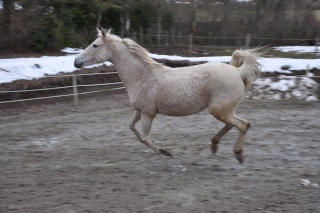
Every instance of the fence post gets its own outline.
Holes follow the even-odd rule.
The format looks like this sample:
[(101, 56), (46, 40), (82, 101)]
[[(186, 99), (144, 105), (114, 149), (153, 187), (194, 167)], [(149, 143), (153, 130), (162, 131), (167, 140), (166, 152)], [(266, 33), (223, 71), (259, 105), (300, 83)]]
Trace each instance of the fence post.
[(246, 39), (245, 45), (245, 49), (249, 49), (251, 37), (251, 34), (247, 34)]
[(193, 35), (191, 34), (189, 34), (189, 56), (193, 55), (192, 54), (193, 46)]
[(320, 44), (320, 40), (319, 36), (317, 36), (315, 42), (315, 53), (319, 52), (318, 51), (318, 48)]
[(306, 77), (309, 77), (310, 68), (309, 63), (306, 68), (306, 74), (305, 72)]
[(171, 40), (172, 44), (175, 44), (175, 32), (173, 28), (171, 30)]
[(166, 30), (165, 33), (165, 45), (168, 45), (169, 43), (168, 34), (168, 30)]
[(137, 32), (135, 30), (133, 33), (133, 39), (136, 43), (137, 41)]
[(153, 45), (152, 38), (150, 34), (152, 32), (149, 30), (146, 31), (147, 35), (146, 33), (147, 41), (147, 42), (149, 45)]
[(140, 27), (140, 44), (143, 44), (143, 27)]
[(159, 15), (158, 19), (157, 30), (157, 45), (160, 45), (161, 39), (162, 26), (161, 25), (161, 18)]
[(75, 74), (72, 76), (73, 86), (74, 102), (74, 106), (77, 111), (78, 109), (78, 97), (77, 82), (77, 75)]

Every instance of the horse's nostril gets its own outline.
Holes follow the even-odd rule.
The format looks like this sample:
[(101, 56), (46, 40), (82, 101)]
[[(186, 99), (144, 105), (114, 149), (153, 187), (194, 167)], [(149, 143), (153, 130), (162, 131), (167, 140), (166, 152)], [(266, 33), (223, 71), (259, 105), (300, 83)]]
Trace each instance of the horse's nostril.
[(76, 68), (81, 68), (83, 64), (82, 62), (78, 62), (75, 58), (74, 65)]

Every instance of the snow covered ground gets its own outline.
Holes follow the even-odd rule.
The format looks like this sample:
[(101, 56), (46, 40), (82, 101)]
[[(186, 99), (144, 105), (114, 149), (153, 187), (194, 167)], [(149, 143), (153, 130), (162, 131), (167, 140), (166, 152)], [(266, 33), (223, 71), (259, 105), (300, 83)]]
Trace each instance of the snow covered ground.
[[(63, 72), (67, 73), (77, 70), (73, 65), (75, 57), (74, 53), (73, 55), (61, 56), (45, 56), (38, 58), (26, 58), (4, 59), (0, 59), (0, 83), (7, 83), (11, 82), (15, 80), (24, 79), (35, 79), (43, 77), (47, 75), (54, 75)], [(279, 58), (262, 58), (258, 61), (262, 64), (262, 72), (269, 72), (290, 73), (294, 70), (306, 70), (306, 68), (309, 64), (310, 69), (315, 68), (320, 69), (320, 59), (301, 59)], [(198, 62), (202, 61), (209, 62), (228, 62), (232, 59), (230, 56), (208, 57), (186, 57), (162, 55), (150, 54), (151, 57), (155, 59), (166, 59), (170, 60), (183, 61), (185, 60), (193, 62)], [(289, 70), (283, 70), (282, 67), (285, 66), (289, 66)], [(109, 62), (103, 63), (108, 66), (112, 64)], [(89, 67), (100, 66), (103, 64), (99, 64)]]
[(284, 52), (292, 52), (297, 54), (304, 53), (313, 53), (319, 55), (320, 55), (320, 47), (316, 48), (315, 46), (280, 46), (278, 47), (274, 47), (275, 50), (278, 50)]
[(286, 76), (280, 76), (273, 78), (261, 78), (256, 81), (253, 85), (250, 91), (245, 94), (245, 98), (256, 100), (287, 100), (292, 99), (308, 101), (318, 101), (317, 93), (318, 87), (318, 83), (311, 79), (306, 77)]
[[(55, 75), (61, 72), (67, 73), (77, 70), (73, 65), (76, 55), (83, 51), (80, 49), (65, 48), (61, 51), (69, 54), (65, 56), (45, 56), (38, 58), (26, 58), (0, 59), (0, 83), (8, 83), (20, 79), (35, 79), (43, 77), (47, 75)], [(266, 79), (258, 80), (253, 86), (253, 90), (247, 94), (247, 98), (256, 99), (291, 99), (289, 98), (301, 99), (310, 101), (317, 100), (317, 96), (312, 94), (317, 90), (317, 84), (312, 80), (307, 78), (298, 81), (295, 77), (279, 77), (276, 79)], [(293, 72), (299, 70), (305, 70), (308, 65), (310, 69), (315, 68), (320, 69), (320, 59), (303, 59), (281, 58), (262, 58), (258, 59), (262, 66), (262, 72), (275, 72), (284, 73)], [(155, 59), (163, 59), (181, 61), (185, 61), (198, 62), (202, 61), (207, 62), (228, 62), (231, 60), (231, 56), (199, 57), (188, 57), (174, 56), (151, 54), (150, 52), (150, 56)], [(309, 46), (297, 47), (276, 47), (277, 50), (283, 51), (306, 52), (311, 51)], [(109, 62), (105, 62), (104, 65), (108, 66), (113, 65)], [(282, 70), (283, 65), (290, 68), (287, 70)], [(100, 66), (103, 64), (98, 64), (90, 67)]]
[[(47, 75), (54, 75), (63, 72), (67, 73), (77, 70), (73, 65), (76, 55), (83, 50), (80, 49), (65, 48), (62, 51), (70, 54), (63, 56), (45, 56), (38, 58), (24, 58), (4, 59), (0, 59), (0, 83), (8, 83), (20, 79), (35, 79), (43, 77)], [(280, 58), (262, 58), (258, 60), (262, 66), (262, 72), (274, 72), (287, 73), (296, 70), (306, 70), (306, 68), (309, 64), (310, 69), (315, 68), (320, 69), (320, 59), (302, 59)], [(151, 54), (149, 55), (155, 59), (164, 59), (181, 61), (185, 60), (193, 62), (205, 61), (206, 62), (230, 62), (231, 56), (200, 57), (187, 57), (163, 55)], [(278, 47), (283, 51), (293, 51), (294, 47)], [(282, 66), (289, 66), (289, 70), (283, 70)], [(301, 52), (304, 48), (300, 47), (295, 49)], [(108, 66), (112, 64), (109, 62), (103, 63)], [(103, 64), (93, 65), (96, 66), (100, 66)], [(310, 47), (306, 46), (306, 51)]]

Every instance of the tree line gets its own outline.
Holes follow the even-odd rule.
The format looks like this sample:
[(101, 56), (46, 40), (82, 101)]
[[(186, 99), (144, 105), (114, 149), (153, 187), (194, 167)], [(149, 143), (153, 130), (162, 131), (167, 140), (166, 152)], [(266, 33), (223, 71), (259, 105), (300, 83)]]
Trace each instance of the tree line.
[[(254, 0), (247, 2), (238, 2), (233, 0), (123, 0), (16, 0), (1, 0), (2, 8), (0, 8), (0, 52), (21, 52), (57, 50), (63, 47), (84, 47), (96, 37), (95, 27), (113, 28), (116, 34), (125, 37), (132, 37), (136, 31), (140, 34), (157, 34), (186, 35), (220, 37), (235, 37), (244, 36), (249, 33), (253, 36), (286, 39), (300, 38), (312, 43), (314, 38), (320, 35), (319, 19), (320, 1), (316, 0), (309, 1), (305, 0)], [(227, 39), (213, 42), (226, 45), (237, 45), (237, 39)], [(198, 43), (209, 43), (213, 40), (197, 40)], [(270, 42), (281, 44), (281, 40), (275, 40)], [(301, 42), (292, 40), (290, 44), (295, 44)], [(147, 41), (152, 44), (152, 38)]]

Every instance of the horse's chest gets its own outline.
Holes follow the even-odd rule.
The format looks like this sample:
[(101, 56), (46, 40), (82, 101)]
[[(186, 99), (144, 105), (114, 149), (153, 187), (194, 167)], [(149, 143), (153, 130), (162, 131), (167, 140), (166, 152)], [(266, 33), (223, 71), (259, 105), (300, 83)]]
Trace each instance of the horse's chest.
[(136, 110), (150, 114), (152, 114), (156, 113), (156, 110), (155, 101), (154, 97), (147, 93), (143, 93), (139, 92), (141, 93), (134, 93), (130, 94), (129, 92), (129, 97), (130, 103)]

